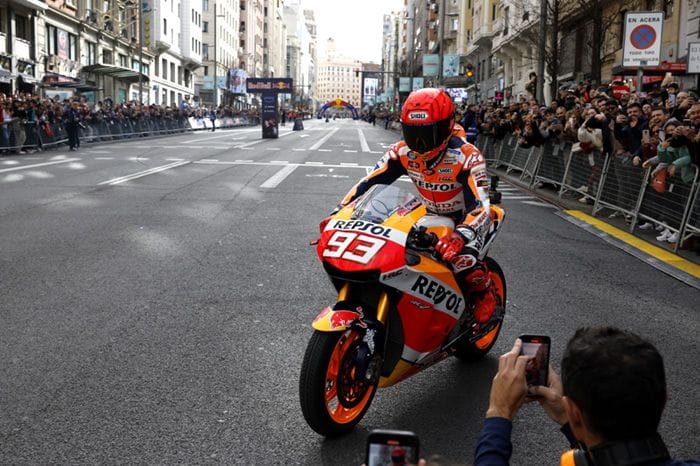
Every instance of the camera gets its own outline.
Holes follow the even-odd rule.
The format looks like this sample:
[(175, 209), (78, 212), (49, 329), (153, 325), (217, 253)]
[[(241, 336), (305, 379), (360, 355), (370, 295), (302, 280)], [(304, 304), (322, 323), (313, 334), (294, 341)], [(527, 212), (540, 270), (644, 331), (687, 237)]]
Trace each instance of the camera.
[(548, 386), (548, 374), (549, 360), (551, 341), (549, 336), (541, 335), (521, 335), (522, 346), (520, 354), (526, 356), (530, 357), (526, 367), (526, 378), (528, 386), (540, 385), (544, 386)]
[(409, 431), (376, 429), (371, 431), (367, 438), (365, 461), (365, 466), (382, 466), (388, 464), (417, 464), (419, 457), (419, 441), (418, 436), (414, 433)]

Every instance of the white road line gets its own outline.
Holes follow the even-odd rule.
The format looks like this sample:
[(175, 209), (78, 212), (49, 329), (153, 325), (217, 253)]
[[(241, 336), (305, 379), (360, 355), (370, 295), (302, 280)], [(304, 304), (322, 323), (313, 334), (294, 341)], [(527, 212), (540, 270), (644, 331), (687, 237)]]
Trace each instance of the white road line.
[(361, 129), (362, 128), (357, 128), (358, 133), (360, 140), (362, 151), (363, 152), (370, 152), (369, 145), (368, 147), (367, 141)]
[(174, 162), (178, 161), (182, 161), (185, 159), (179, 158), (167, 158), (166, 161), (174, 161)]
[[(183, 144), (188, 144), (194, 142), (202, 142), (207, 141), (213, 139), (217, 139), (221, 138), (230, 137), (232, 133), (235, 134), (235, 133), (250, 132), (258, 131), (258, 128), (250, 130), (241, 130), (225, 131), (221, 131), (225, 134), (215, 136), (211, 136), (204, 138), (200, 138), (188, 140), (183, 142)], [(246, 137), (244, 136), (236, 138), (231, 139), (243, 139)]]
[(306, 151), (306, 149), (300, 148), (294, 148), (293, 151)]
[(285, 165), (289, 163), (288, 161), (280, 161), (274, 160), (269, 162), (271, 163), (269, 164), (281, 164)]
[(128, 158), (128, 160), (133, 161), (147, 161), (151, 159), (148, 157), (142, 157), (138, 156), (140, 157), (132, 157)]
[(536, 206), (554, 208), (552, 209), (556, 209), (558, 208), (554, 205), (542, 202), (534, 201), (524, 201), (521, 203), (526, 204)]
[(305, 165), (316, 165), (314, 166), (324, 165), (324, 163), (323, 162), (319, 162), (307, 161), (306, 163), (305, 161)]
[[(372, 166), (351, 166), (336, 164), (309, 165), (296, 163), (287, 163), (283, 164), (279, 163), (263, 162), (255, 162), (251, 160), (237, 160), (235, 161), (227, 161), (209, 162), (195, 161), (191, 163), (196, 164), (221, 165), (244, 165), (242, 164), (261, 166), (269, 166), (274, 165), (278, 166), (283, 165), (287, 167), (293, 166), (297, 167), (302, 166), (308, 166), (330, 168), (341, 168), (362, 169), (370, 172), (375, 168)], [(405, 178), (409, 181), (411, 179)]]
[(531, 196), (521, 196), (504, 194), (502, 197), (503, 199), (514, 200), (524, 200), (528, 199), (531, 200), (534, 198)]
[(340, 165), (343, 166), (358, 166), (358, 163), (342, 163), (341, 161)]
[(93, 159), (98, 160), (114, 160), (114, 157), (96, 157)]
[(370, 153), (377, 154), (382, 154), (385, 152), (379, 151), (369, 151)]
[(319, 152), (332, 152), (332, 150), (330, 149), (318, 149)]
[(339, 128), (335, 128), (327, 134), (320, 140), (310, 147), (309, 150), (316, 150), (318, 149), (329, 139), (339, 130)]
[(138, 178), (157, 173), (173, 168), (191, 163), (190, 161), (181, 160), (181, 161), (153, 168), (121, 177), (116, 178), (99, 183), (98, 185), (117, 185), (127, 181), (130, 181)]
[(218, 162), (218, 159), (202, 159), (202, 161), (207, 162)]
[(345, 149), (344, 152), (347, 153), (356, 153), (359, 151), (355, 150), (351, 150)]
[(4, 173), (26, 169), (59, 164), (71, 162), (81, 160), (80, 158), (68, 158), (70, 159), (65, 159), (42, 163), (14, 167), (10, 168), (0, 169), (0, 173)]
[(259, 186), (262, 188), (275, 188), (288, 176), (297, 168), (297, 165), (287, 165), (281, 169), (274, 175)]

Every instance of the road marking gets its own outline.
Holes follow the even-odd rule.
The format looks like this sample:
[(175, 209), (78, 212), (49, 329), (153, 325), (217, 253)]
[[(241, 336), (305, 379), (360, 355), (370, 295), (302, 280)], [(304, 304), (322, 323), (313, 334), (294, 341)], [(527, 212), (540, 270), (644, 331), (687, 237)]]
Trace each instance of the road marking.
[(359, 151), (355, 150), (352, 150), (344, 149), (344, 152), (347, 153), (356, 153)]
[(321, 166), (325, 164), (323, 162), (319, 162), (307, 161), (306, 163), (305, 161), (305, 165), (314, 165), (316, 166), (321, 165)]
[(547, 207), (551, 208), (556, 209), (558, 208), (554, 205), (543, 202), (533, 201), (524, 201), (521, 203), (525, 204), (542, 207)]
[[(217, 139), (221, 138), (230, 137), (232, 133), (240, 133), (253, 132), (258, 131), (257, 127), (256, 129), (242, 130), (238, 130), (220, 131), (225, 134), (214, 136), (209, 136), (205, 138), (199, 138), (188, 140), (183, 142), (183, 144), (188, 144), (194, 142), (200, 142), (207, 141), (213, 139)], [(231, 138), (235, 140), (238, 139), (243, 139), (246, 137), (244, 136), (236, 138)]]
[(279, 148), (266, 148), (267, 151), (278, 151), (282, 149)]
[(139, 156), (137, 157), (132, 157), (128, 158), (128, 160), (133, 161), (147, 161), (151, 159), (148, 157), (143, 157)]
[(200, 159), (204, 162), (218, 162), (218, 159)]
[(114, 160), (114, 157), (96, 157), (93, 159), (98, 160)]
[(180, 161), (146, 170), (121, 177), (116, 178), (99, 183), (98, 185), (116, 185), (142, 177), (164, 171), (173, 168), (191, 163), (190, 161), (180, 160)]
[(343, 166), (358, 166), (358, 163), (342, 163), (341, 161), (340, 165)]
[(167, 158), (166, 161), (182, 161), (185, 159), (179, 158)]
[(319, 152), (332, 152), (332, 150), (330, 149), (318, 149)]
[(274, 175), (264, 182), (260, 187), (263, 188), (275, 188), (288, 176), (296, 169), (298, 165), (288, 165), (284, 167), (280, 170)]
[(360, 140), (362, 151), (363, 152), (370, 152), (369, 145), (368, 147), (367, 141), (361, 129), (362, 128), (357, 128), (358, 133)]
[(554, 213), (558, 215), (591, 233), (635, 256), (656, 268), (696, 288), (700, 288), (700, 265), (691, 262), (665, 249), (653, 245), (631, 234), (577, 210), (568, 210)]
[(531, 196), (522, 196), (505, 194), (501, 197), (504, 199), (513, 200), (531, 200), (534, 198)]
[(55, 161), (36, 164), (26, 165), (22, 166), (18, 166), (10, 168), (0, 169), (0, 173), (4, 173), (26, 169), (46, 166), (59, 164), (72, 162), (77, 161), (82, 159), (79, 158), (68, 158), (70, 159), (55, 160)]
[(334, 128), (320, 140), (310, 147), (309, 150), (316, 150), (318, 149), (329, 139), (340, 129), (338, 128)]
[[(193, 164), (229, 165), (240, 165), (244, 164), (260, 166), (282, 165), (289, 166), (311, 166), (309, 165), (296, 163), (282, 162), (273, 163), (271, 162), (255, 162), (252, 160), (237, 160), (235, 161), (222, 161), (214, 162), (192, 161)], [(365, 170), (369, 173), (375, 169), (371, 166), (351, 166), (336, 164), (323, 164), (319, 165), (310, 165), (314, 167), (333, 168), (342, 168), (361, 169)], [(411, 181), (409, 177), (404, 177), (406, 180)]]
[(293, 151), (306, 151), (306, 149), (300, 148), (294, 148)]
[(269, 164), (281, 164), (285, 165), (289, 163), (288, 161), (280, 161), (274, 160), (269, 162), (271, 163)]
[[(237, 159), (237, 160), (232, 163), (253, 163), (253, 160), (249, 160)], [(221, 163), (223, 162), (218, 162)]]
[(382, 154), (385, 152), (379, 151), (369, 151), (370, 153), (377, 154)]

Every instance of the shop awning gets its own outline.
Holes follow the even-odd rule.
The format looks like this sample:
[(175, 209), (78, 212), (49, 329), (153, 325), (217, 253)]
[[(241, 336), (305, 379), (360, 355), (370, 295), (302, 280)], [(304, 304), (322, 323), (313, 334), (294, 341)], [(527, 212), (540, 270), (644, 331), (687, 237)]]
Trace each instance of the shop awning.
[(149, 78), (148, 75), (139, 72), (128, 68), (112, 65), (95, 64), (81, 67), (81, 72), (99, 74), (109, 76), (127, 82), (138, 82), (140, 74), (142, 82), (148, 82)]
[[(665, 75), (666, 73), (681, 74), (685, 74), (687, 71), (687, 63), (683, 62), (669, 62), (663, 61), (657, 66), (643, 67), (643, 75)], [(637, 74), (637, 67), (625, 67), (618, 65), (613, 67), (612, 72), (613, 75), (633, 76)]]
[(21, 77), (24, 82), (30, 84), (35, 84), (39, 82), (39, 80), (33, 76), (27, 74), (21, 73), (17, 77)]

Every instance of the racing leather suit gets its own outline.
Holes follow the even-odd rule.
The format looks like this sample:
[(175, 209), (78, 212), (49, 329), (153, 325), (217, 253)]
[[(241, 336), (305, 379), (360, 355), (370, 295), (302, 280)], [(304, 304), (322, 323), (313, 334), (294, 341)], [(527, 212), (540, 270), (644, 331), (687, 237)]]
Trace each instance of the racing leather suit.
[(484, 241), (491, 225), (489, 194), (489, 183), (486, 172), (485, 162), (479, 150), (453, 134), (444, 152), (430, 161), (425, 161), (414, 155), (404, 141), (396, 142), (377, 163), (372, 172), (364, 178), (346, 195), (340, 205), (345, 206), (376, 184), (390, 184), (401, 176), (406, 175), (413, 181), (424, 205), (429, 213), (451, 218), (455, 223), (457, 232), (466, 226), (474, 232), (474, 239), (467, 238), (460, 254), (451, 263), (456, 274), (481, 266), (481, 274), (467, 274), (466, 279), (472, 291), (482, 291), (491, 284), (484, 267), (478, 260), (484, 246)]

